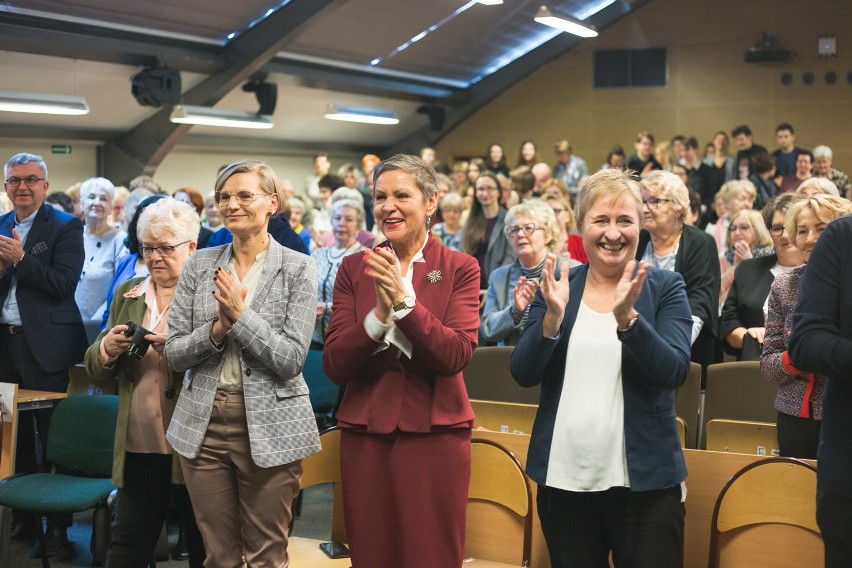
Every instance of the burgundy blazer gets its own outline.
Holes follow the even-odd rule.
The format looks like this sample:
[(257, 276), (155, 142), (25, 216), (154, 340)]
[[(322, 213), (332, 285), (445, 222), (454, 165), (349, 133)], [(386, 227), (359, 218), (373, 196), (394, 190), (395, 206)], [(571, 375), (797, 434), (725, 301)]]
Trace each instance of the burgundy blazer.
[(425, 262), (414, 262), (412, 282), (416, 295), (416, 307), (397, 324), (413, 345), (413, 354), (410, 360), (393, 347), (374, 354), (380, 344), (369, 337), (364, 328), (365, 317), (376, 307), (375, 284), (364, 272), (363, 254), (353, 254), (345, 258), (336, 277), (333, 298), (333, 308), (323, 353), (324, 369), (331, 380), (347, 387), (337, 417), (340, 427), (363, 429), (371, 433), (389, 433), (395, 431), (424, 433), (449, 427), (471, 427), (474, 416), (461, 372), (469, 363), (477, 346), (479, 322), (479, 266), (474, 258), (448, 249), (430, 237), (423, 251)]

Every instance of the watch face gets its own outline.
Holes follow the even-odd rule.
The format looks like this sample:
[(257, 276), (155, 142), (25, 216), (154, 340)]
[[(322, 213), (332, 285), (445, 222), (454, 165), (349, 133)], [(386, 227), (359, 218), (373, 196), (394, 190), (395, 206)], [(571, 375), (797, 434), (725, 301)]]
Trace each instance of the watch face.
[(403, 299), (403, 303), (404, 303), (406, 308), (409, 309), (413, 308), (415, 305), (415, 298), (410, 296), (408, 296)]

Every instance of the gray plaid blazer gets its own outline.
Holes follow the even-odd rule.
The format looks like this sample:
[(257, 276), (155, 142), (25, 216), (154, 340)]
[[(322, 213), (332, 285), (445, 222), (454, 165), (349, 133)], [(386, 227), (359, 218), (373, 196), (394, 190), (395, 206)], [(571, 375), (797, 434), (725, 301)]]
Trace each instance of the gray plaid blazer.
[[(314, 261), (311, 257), (289, 250), (271, 239), (263, 270), (251, 303), (227, 334), (226, 341), (235, 341), (241, 348), (240, 359), (251, 452), (254, 462), (262, 468), (289, 463), (321, 450), (318, 433), (305, 382), (301, 374), (314, 326), (317, 301), (317, 275)], [(166, 437), (176, 452), (190, 459), (197, 457), (209, 423), (213, 403), (224, 362), (223, 350), (217, 350), (210, 337), (212, 323), (218, 312), (218, 305), (212, 294), (214, 288), (213, 277), (216, 267), (227, 269), (231, 254), (231, 244), (196, 251), (186, 263), (180, 276), (169, 317), (169, 335), (165, 349), (166, 360), (173, 370), (185, 373), (183, 385)]]

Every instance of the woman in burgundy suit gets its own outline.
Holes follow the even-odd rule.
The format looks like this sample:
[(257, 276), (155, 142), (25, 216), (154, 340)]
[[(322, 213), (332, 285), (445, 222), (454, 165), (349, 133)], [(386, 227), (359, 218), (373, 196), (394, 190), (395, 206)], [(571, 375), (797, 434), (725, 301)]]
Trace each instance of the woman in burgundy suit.
[(474, 258), (448, 249), (433, 239), (426, 228), (437, 207), (436, 171), (418, 158), (400, 154), (381, 163), (374, 171), (375, 220), (387, 240), (374, 249), (346, 257), (335, 281), (333, 310), (322, 359), (329, 378), (347, 387), (337, 417), (342, 434), (341, 449), (345, 520), (354, 566), (376, 568), (427, 568), (461, 566), (464, 546), (465, 516), (470, 470), (470, 433), (473, 417), (462, 376), (478, 342), (479, 267)]

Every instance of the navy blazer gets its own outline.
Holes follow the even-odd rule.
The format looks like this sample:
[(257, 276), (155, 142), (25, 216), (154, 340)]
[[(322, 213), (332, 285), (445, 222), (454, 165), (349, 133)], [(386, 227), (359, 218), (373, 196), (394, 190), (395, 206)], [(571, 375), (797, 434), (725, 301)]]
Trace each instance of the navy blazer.
[[(622, 340), (622, 375), (626, 455), (631, 491), (644, 491), (666, 488), (681, 483), (686, 477), (686, 467), (679, 441), (674, 404), (676, 389), (683, 383), (690, 366), (691, 313), (682, 276), (678, 273), (650, 268), (641, 292), (634, 306), (640, 316), (632, 332)], [(526, 388), (541, 383), (540, 403), (533, 426), (526, 467), (529, 477), (541, 485), (546, 483), (553, 431), (564, 381), (568, 343), (585, 288), (588, 264), (570, 270), (570, 294), (559, 337), (547, 338), (542, 335), (542, 322), (547, 307), (539, 290), (533, 302), (526, 327), (511, 359), (511, 372), (517, 382)]]
[[(48, 373), (56, 373), (81, 361), (88, 344), (85, 331), (74, 296), (84, 263), (83, 226), (81, 220), (43, 204), (37, 213), (24, 244), (25, 256), (15, 268), (10, 267), (0, 278), (0, 306), (5, 303), (13, 276), (18, 280), (16, 295), (27, 342), (33, 355), (41, 368)], [(0, 218), (0, 234), (11, 238), (15, 222), (15, 214), (13, 210)]]

